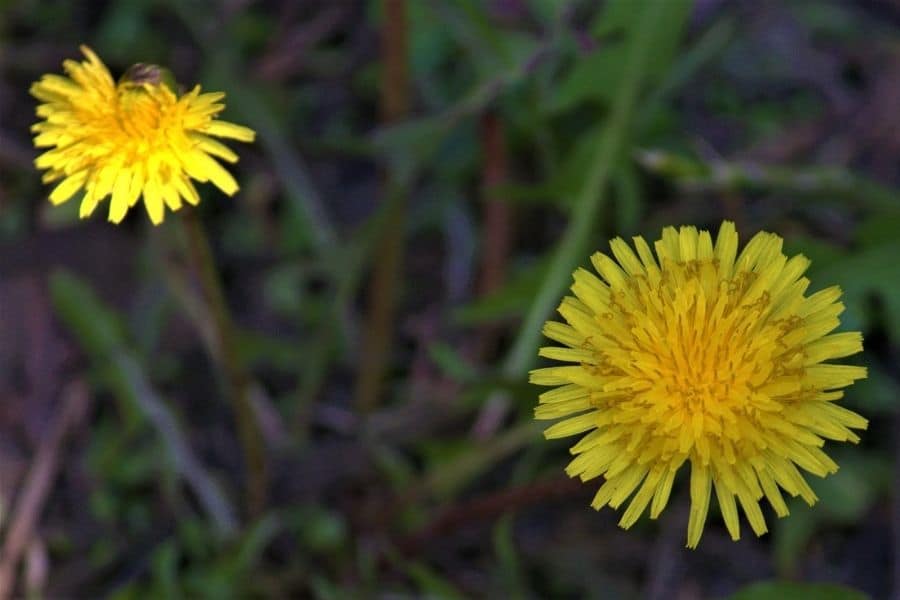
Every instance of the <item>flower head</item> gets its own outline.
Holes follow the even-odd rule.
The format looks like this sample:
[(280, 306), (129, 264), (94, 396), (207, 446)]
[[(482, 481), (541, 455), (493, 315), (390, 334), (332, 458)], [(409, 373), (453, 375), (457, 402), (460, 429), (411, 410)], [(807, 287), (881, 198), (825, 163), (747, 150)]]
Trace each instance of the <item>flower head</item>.
[(634, 237), (636, 253), (619, 237), (609, 244), (617, 261), (599, 252), (591, 260), (601, 279), (583, 268), (574, 272), (573, 297), (565, 297), (558, 311), (568, 323), (548, 322), (543, 333), (564, 346), (542, 347), (541, 356), (577, 364), (537, 369), (530, 374), (532, 383), (559, 387), (541, 394), (536, 419), (565, 418), (544, 431), (548, 439), (590, 432), (570, 449), (575, 456), (565, 471), (586, 481), (601, 475), (606, 479), (593, 500), (592, 507), (618, 507), (634, 495), (619, 524), (628, 529), (650, 504), (650, 518), (656, 518), (667, 504), (677, 470), (689, 462), (691, 507), (687, 532), (687, 547), (696, 547), (703, 531), (713, 488), (730, 536), (739, 539), (738, 503), (757, 536), (768, 531), (759, 502), (764, 496), (780, 518), (789, 514), (781, 490), (813, 504), (817, 499), (798, 468), (822, 477), (839, 469), (822, 449), (825, 440), (858, 442), (859, 438), (851, 429), (866, 429), (867, 420), (835, 402), (843, 396), (842, 388), (867, 375), (865, 367), (825, 363), (863, 350), (859, 332), (833, 333), (843, 308), (837, 285), (806, 296), (809, 280), (802, 275), (811, 262), (803, 256), (785, 257), (780, 236), (761, 231), (738, 253), (738, 237), (732, 222), (723, 222), (714, 245), (709, 232), (690, 227), (664, 228), (654, 256), (644, 238)]
[(224, 106), (221, 102), (224, 93), (201, 93), (199, 85), (179, 96), (167, 82), (162, 69), (151, 65), (135, 65), (117, 84), (94, 52), (82, 45), (85, 61), (66, 60), (63, 65), (68, 77), (51, 74), (45, 75), (31, 87), (31, 94), (41, 101), (36, 112), (41, 121), (32, 126), (35, 147), (50, 148), (35, 160), (36, 167), (47, 170), (43, 176), (44, 183), (59, 182), (49, 195), (52, 204), (62, 204), (83, 188), (80, 215), (83, 219), (91, 215), (101, 200), (110, 195), (108, 219), (118, 224), (142, 196), (150, 220), (155, 224), (162, 223), (166, 205), (172, 212), (182, 207), (182, 199), (195, 206), (200, 198), (191, 180), (211, 182), (230, 197), (238, 190), (237, 183), (215, 158), (234, 163), (238, 156), (213, 137), (220, 137), (249, 142), (256, 136), (251, 129), (217, 119)]

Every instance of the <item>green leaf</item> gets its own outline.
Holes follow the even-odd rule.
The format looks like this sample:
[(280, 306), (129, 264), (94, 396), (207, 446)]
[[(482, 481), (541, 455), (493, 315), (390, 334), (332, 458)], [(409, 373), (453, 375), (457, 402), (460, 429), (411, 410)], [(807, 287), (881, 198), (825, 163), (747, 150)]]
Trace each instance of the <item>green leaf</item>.
[(571, 209), (577, 197), (579, 187), (591, 171), (597, 167), (594, 163), (596, 141), (603, 131), (603, 123), (587, 129), (572, 146), (556, 173), (548, 184), (548, 192), (554, 200), (556, 205)]
[[(842, 259), (847, 255), (847, 250), (826, 241), (805, 235), (795, 235), (786, 239), (784, 245), (784, 251), (787, 256), (793, 256), (797, 254), (802, 254), (812, 261), (813, 268), (820, 267), (824, 267)], [(826, 285), (832, 285), (828, 283), (822, 282)]]
[(797, 563), (815, 532), (819, 521), (815, 507), (810, 507), (798, 499), (789, 500), (790, 515), (785, 518), (778, 519), (773, 524), (773, 558), (777, 573), (782, 576), (792, 575)]
[(900, 216), (875, 213), (866, 218), (856, 229), (856, 238), (862, 247), (875, 247), (885, 243), (894, 242), (897, 238), (897, 232), (900, 231)]
[[(402, 182), (411, 180), (425, 162), (429, 162), (443, 143), (446, 137), (462, 115), (448, 113), (411, 120), (381, 128), (374, 132), (372, 142), (388, 160), (397, 180)], [(456, 104), (462, 108), (464, 101)]]
[(275, 537), (281, 530), (282, 526), (280, 520), (274, 515), (270, 514), (258, 520), (243, 534), (230, 567), (236, 577), (248, 572), (258, 563), (263, 553)]
[(505, 430), (489, 440), (481, 443), (469, 442), (454, 444), (454, 448), (446, 450), (438, 459), (429, 463), (428, 476), (426, 487), (439, 497), (444, 498), (451, 497), (492, 466), (523, 447), (540, 439), (543, 426), (535, 421), (528, 420)]
[(419, 590), (425, 598), (437, 600), (462, 600), (465, 596), (458, 591), (453, 584), (426, 563), (418, 561), (411, 561), (402, 564), (408, 575), (417, 585)]
[(128, 62), (129, 54), (151, 41), (152, 29), (146, 25), (148, 21), (149, 2), (145, 0), (135, 0), (128, 2), (111, 3), (97, 26), (95, 35), (96, 47), (103, 51), (102, 55), (108, 60)]
[(621, 165), (614, 175), (613, 182), (615, 189), (615, 204), (616, 229), (619, 234), (624, 236), (636, 231), (643, 211), (643, 200), (640, 179), (631, 161), (622, 161)]
[(894, 240), (853, 253), (840, 260), (834, 261), (817, 269), (813, 266), (815, 276), (809, 277), (821, 286), (837, 284), (843, 288), (844, 294), (842, 299), (848, 309), (842, 319), (847, 329), (870, 329), (873, 325), (867, 301), (870, 296), (876, 296), (883, 304), (882, 316), (889, 335), (894, 342), (900, 341), (900, 280), (897, 276), (897, 257), (900, 253), (900, 242)]
[(730, 600), (770, 600), (778, 598), (788, 600), (865, 600), (869, 597), (860, 591), (838, 584), (816, 583), (803, 583), (783, 581), (768, 581), (750, 585), (730, 596)]
[(626, 61), (637, 21), (644, 11), (656, 11), (667, 26), (655, 35), (647, 61), (647, 72), (651, 79), (656, 79), (665, 74), (674, 56), (693, 2), (689, 0), (669, 0), (663, 3), (652, 0), (615, 0), (608, 3), (606, 9), (600, 15), (594, 27), (597, 36), (622, 32), (622, 38), (615, 41), (601, 44), (600, 48), (585, 57), (579, 58), (558, 86), (558, 92), (552, 96), (547, 108), (552, 112), (564, 112), (588, 100), (610, 104), (618, 93), (618, 84), (625, 75)]
[(99, 358), (109, 355), (123, 342), (122, 324), (117, 315), (105, 308), (91, 289), (76, 277), (65, 271), (59, 271), (52, 274), (50, 280), (50, 293), (55, 308), (62, 321), (68, 325), (78, 339), (89, 353)]
[(178, 581), (178, 574), (179, 550), (174, 541), (168, 540), (159, 547), (154, 553), (152, 564), (155, 591), (163, 598), (175, 598), (180, 597)]
[(869, 416), (881, 414), (896, 414), (900, 408), (900, 386), (894, 379), (875, 364), (874, 357), (868, 357), (864, 353), (862, 363), (868, 365), (868, 377), (856, 382), (845, 391), (847, 405), (856, 408), (864, 416)]
[(430, 358), (441, 370), (446, 375), (458, 382), (474, 381), (478, 375), (477, 370), (449, 344), (440, 341), (428, 344), (428, 353)]
[(50, 293), (56, 313), (86, 351), (95, 368), (102, 371), (109, 386), (120, 401), (123, 410), (131, 421), (143, 420), (151, 424), (160, 436), (171, 465), (194, 491), (221, 534), (230, 535), (236, 528), (234, 511), (215, 480), (208, 474), (194, 454), (181, 427), (174, 414), (153, 389), (133, 351), (128, 347), (118, 317), (103, 304), (89, 286), (67, 271), (56, 271), (50, 277)]
[(671, 66), (667, 68), (662, 82), (651, 91), (641, 110), (640, 120), (644, 129), (658, 118), (657, 114), (669, 107), (670, 98), (693, 81), (696, 73), (706, 65), (717, 60), (726, 46), (732, 39), (737, 28), (736, 18), (727, 16), (720, 19), (699, 36), (691, 47), (677, 53)]
[(607, 187), (616, 166), (630, 150), (635, 118), (643, 91), (653, 79), (651, 69), (657, 41), (669, 34), (673, 24), (667, 18), (669, 8), (681, 6), (680, 1), (653, 4), (642, 10), (631, 37), (622, 78), (616, 85), (616, 95), (602, 133), (594, 140), (596, 153), (592, 161), (593, 167), (582, 182), (568, 227), (551, 255), (551, 265), (543, 282), (531, 302), (518, 333), (503, 362), (502, 369), (504, 376), (521, 377), (535, 359), (543, 325), (567, 284), (573, 269), (585, 257), (592, 235), (596, 235), (595, 224), (606, 202)]
[(410, 22), (409, 33), (409, 42), (410, 48), (409, 57), (411, 66), (417, 81), (423, 77), (430, 77), (439, 70), (443, 62), (455, 52), (452, 37), (437, 15), (426, 3), (413, 2), (408, 4), (408, 17)]
[(348, 594), (348, 589), (341, 589), (337, 583), (331, 581), (322, 574), (314, 573), (311, 578), (310, 585), (314, 597), (318, 600), (340, 600), (350, 597), (357, 597), (353, 594)]
[(558, 85), (556, 92), (552, 96), (546, 109), (552, 114), (565, 112), (588, 100), (598, 100), (608, 104), (616, 92), (616, 84), (622, 78), (628, 45), (620, 42), (596, 50), (585, 57), (579, 58), (571, 68), (567, 75)]
[(312, 344), (298, 342), (297, 340), (289, 339), (255, 331), (243, 330), (238, 332), (239, 350), (245, 363), (252, 366), (263, 365), (288, 372), (295, 370), (298, 364), (302, 364), (304, 360), (308, 359)]
[(642, 4), (646, 4), (648, 0), (610, 0), (604, 4), (603, 10), (598, 13), (591, 28), (593, 35), (598, 38), (619, 33), (632, 27), (640, 13)]
[(526, 593), (527, 586), (524, 580), (524, 575), (514, 536), (515, 516), (513, 512), (507, 512), (498, 519), (493, 529), (493, 541), (494, 551), (497, 557), (499, 575), (502, 581), (504, 593), (508, 598), (526, 598), (530, 596)]
[(542, 258), (517, 271), (503, 286), (491, 293), (459, 308), (454, 311), (453, 318), (459, 325), (474, 325), (514, 317), (523, 313), (547, 272), (550, 261), (546, 258)]
[(390, 483), (391, 489), (399, 491), (408, 489), (416, 477), (416, 468), (409, 457), (404, 452), (385, 444), (374, 444), (371, 450), (373, 460), (381, 475)]
[(821, 500), (814, 509), (819, 517), (830, 522), (846, 525), (857, 523), (871, 508), (877, 499), (880, 491), (890, 482), (891, 472), (890, 463), (882, 458), (857, 452), (843, 452), (834, 457), (840, 468), (838, 472), (825, 478), (810, 478), (810, 485)]
[(797, 562), (816, 533), (821, 528), (831, 524), (850, 526), (859, 522), (891, 484), (891, 464), (881, 457), (863, 454), (853, 448), (846, 452), (839, 452), (834, 458), (840, 467), (838, 472), (825, 478), (808, 477), (808, 482), (820, 500), (811, 508), (797, 498), (789, 501), (790, 517), (776, 520), (773, 527), (773, 556), (779, 575), (792, 575)]

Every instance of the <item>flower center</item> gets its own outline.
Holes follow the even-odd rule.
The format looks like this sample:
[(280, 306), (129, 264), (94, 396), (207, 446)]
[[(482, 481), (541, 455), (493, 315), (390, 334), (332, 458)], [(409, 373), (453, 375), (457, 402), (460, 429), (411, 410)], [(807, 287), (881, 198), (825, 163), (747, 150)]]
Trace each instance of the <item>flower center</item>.
[(634, 277), (628, 289), (614, 294), (610, 321), (621, 320), (628, 328), (612, 334), (623, 352), (605, 352), (624, 380), (631, 382), (629, 393), (620, 399), (621, 419), (627, 420), (630, 414), (647, 425), (647, 435), (665, 440), (664, 453), (672, 457), (696, 452), (703, 462), (708, 462), (712, 451), (722, 450), (730, 457), (733, 453), (732, 444), (743, 440), (736, 423), (754, 423), (761, 412), (781, 409), (765, 392), (765, 386), (784, 366), (776, 367), (776, 361), (783, 349), (778, 342), (783, 333), (785, 323), (768, 319), (773, 307), (768, 293), (757, 284), (758, 274), (743, 271), (728, 279), (720, 278), (715, 260), (667, 263), (657, 278)]
[[(149, 86), (144, 87), (124, 86), (120, 85), (117, 90), (119, 99), (117, 108), (116, 117), (122, 132), (126, 138), (156, 142), (160, 138), (164, 138), (167, 113), (175, 101), (174, 96), (162, 86)], [(171, 100), (165, 97), (167, 93), (172, 96)]]

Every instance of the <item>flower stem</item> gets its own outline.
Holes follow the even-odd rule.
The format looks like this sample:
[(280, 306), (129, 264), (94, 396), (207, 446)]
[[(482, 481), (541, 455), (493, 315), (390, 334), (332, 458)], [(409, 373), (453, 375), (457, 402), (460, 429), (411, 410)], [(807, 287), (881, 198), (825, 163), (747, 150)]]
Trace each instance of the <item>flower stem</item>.
[(250, 391), (250, 378), (238, 351), (233, 319), (228, 307), (215, 264), (208, 236), (202, 222), (194, 209), (185, 209), (182, 221), (187, 234), (189, 251), (199, 276), (205, 298), (211, 313), (216, 346), (213, 350), (214, 358), (224, 372), (232, 405), (237, 430), (243, 454), (245, 476), (247, 484), (246, 499), (248, 514), (252, 517), (259, 515), (265, 504), (267, 484), (267, 467), (262, 436), (253, 406)]
[(619, 86), (607, 123), (595, 141), (594, 169), (590, 171), (580, 191), (567, 228), (552, 257), (551, 265), (523, 320), (519, 333), (507, 355), (502, 367), (503, 374), (510, 377), (521, 377), (535, 360), (544, 322), (564, 290), (573, 270), (585, 252), (585, 247), (594, 231), (596, 220), (606, 199), (606, 190), (614, 165), (627, 147), (640, 92), (646, 84), (653, 55), (654, 40), (668, 24), (665, 18), (668, 8), (665, 4), (648, 2), (643, 8), (636, 25), (625, 64), (623, 79)]
[[(397, 284), (402, 264), (407, 205), (407, 189), (388, 173), (385, 179), (387, 209), (374, 265), (363, 349), (360, 359), (360, 371), (356, 389), (357, 405), (361, 411), (368, 412), (376, 405), (392, 344), (392, 330)], [(381, 109), (383, 123), (390, 123), (402, 119), (408, 111), (409, 97), (407, 54), (407, 21), (405, 0), (383, 0), (382, 55)]]
[[(484, 297), (501, 287), (506, 276), (506, 268), (512, 244), (514, 215), (510, 203), (504, 198), (499, 198), (492, 194), (492, 188), (508, 182), (508, 163), (505, 137), (506, 133), (503, 119), (495, 110), (488, 110), (481, 118), (481, 134), (483, 158), (482, 186), (484, 207), (481, 239), (482, 257), (479, 292)], [(486, 439), (500, 427), (506, 414), (506, 403), (494, 402), (484, 403), (473, 427), (473, 433), (480, 439)], [(495, 352), (499, 329), (487, 327), (482, 329), (473, 358), (477, 362), (483, 362)]]

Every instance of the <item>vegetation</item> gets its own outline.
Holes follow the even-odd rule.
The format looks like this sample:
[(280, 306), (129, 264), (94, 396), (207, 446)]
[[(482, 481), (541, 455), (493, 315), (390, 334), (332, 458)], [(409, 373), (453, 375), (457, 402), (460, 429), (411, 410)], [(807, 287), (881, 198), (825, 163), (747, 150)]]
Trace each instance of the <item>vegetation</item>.
[[(444, 0), (207, 2), (146, 0), (86, 4), (48, 0), (0, 1), (0, 525), (0, 595), (109, 598), (632, 597), (834, 598), (891, 597), (900, 589), (900, 513), (896, 485), (900, 325), (900, 196), (897, 187), (900, 10), (890, 3), (807, 0), (773, 3), (672, 0)], [(527, 383), (527, 371), (540, 363), (541, 328), (571, 283), (571, 272), (615, 236), (657, 238), (662, 226), (690, 224), (715, 231), (723, 218), (734, 221), (744, 240), (760, 229), (784, 236), (787, 253), (808, 255), (813, 290), (837, 283), (844, 289), (842, 330), (864, 332), (865, 352), (849, 361), (868, 367), (868, 377), (847, 390), (845, 404), (871, 422), (859, 445), (827, 445), (840, 470), (826, 479), (808, 478), (820, 502), (811, 508), (795, 498), (785, 519), (766, 512), (771, 534), (731, 541), (714, 504), (699, 548), (684, 549), (690, 481), (679, 475), (666, 513), (621, 531), (617, 511), (588, 508), (598, 485), (565, 477), (568, 442), (545, 441), (532, 415), (541, 389)], [(33, 161), (31, 83), (78, 55), (79, 43), (94, 48), (117, 77), (136, 62), (166, 65), (180, 82), (226, 92), (224, 119), (252, 127), (257, 141), (235, 148), (241, 160), (229, 168), (242, 188), (230, 199), (206, 184), (198, 209), (153, 227), (142, 210), (131, 210), (118, 227), (104, 221), (105, 208), (80, 221), (77, 201), (52, 207)], [(197, 235), (208, 236), (227, 307), (231, 341), (224, 337), (214, 286), (196, 259)], [(261, 464), (248, 449), (248, 421), (263, 439)], [(230, 400), (240, 387), (250, 410)]]

